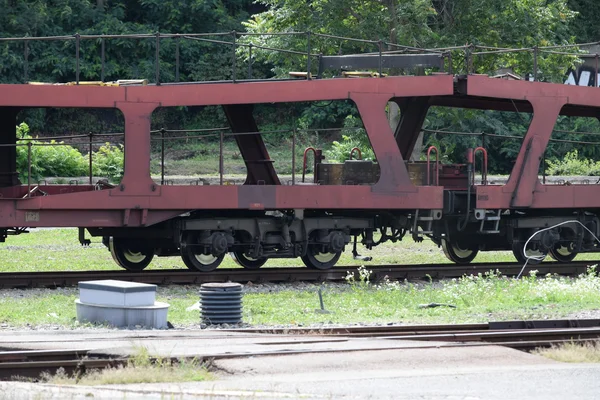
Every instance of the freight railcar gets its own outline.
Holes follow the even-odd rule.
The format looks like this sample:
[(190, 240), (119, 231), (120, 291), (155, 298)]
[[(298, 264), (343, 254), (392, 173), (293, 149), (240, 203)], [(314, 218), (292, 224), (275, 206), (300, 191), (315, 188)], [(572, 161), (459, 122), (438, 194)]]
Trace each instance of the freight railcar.
[[(476, 75), (435, 74), (428, 76), (411, 76), (210, 83), (114, 86), (0, 85), (0, 237), (22, 232), (26, 227), (78, 227), (82, 243), (86, 232), (102, 239), (120, 267), (141, 272), (155, 256), (179, 256), (191, 270), (208, 271), (216, 269), (228, 252), (245, 268), (259, 268), (270, 258), (300, 257), (309, 268), (327, 269), (333, 266), (346, 246), (352, 245), (355, 256), (357, 242), (369, 248), (390, 240), (431, 238), (454, 263), (469, 263), (479, 251), (512, 250), (519, 261), (540, 262), (548, 253), (557, 260), (570, 261), (577, 253), (597, 251), (600, 185), (558, 185), (542, 183), (537, 171), (558, 116), (600, 116), (600, 93), (597, 89), (536, 82), (502, 80)], [(31, 107), (117, 108), (125, 118), (124, 176), (119, 184), (52, 185), (19, 181), (16, 166), (16, 115), (21, 109)], [(355, 102), (377, 161), (352, 160), (344, 163), (326, 162), (316, 150), (315, 177), (310, 181), (280, 181), (251, 111), (254, 104), (347, 100)], [(151, 114), (159, 107), (222, 106), (248, 172), (244, 185), (166, 185), (152, 180), (150, 172), (151, 137), (150, 126)], [(493, 185), (486, 178), (486, 148), (470, 149), (462, 164), (441, 165), (434, 148), (427, 149), (428, 161), (408, 162), (430, 106), (532, 113), (532, 119), (507, 182)], [(397, 103), (402, 116), (395, 129), (391, 129), (384, 110), (389, 101)]]

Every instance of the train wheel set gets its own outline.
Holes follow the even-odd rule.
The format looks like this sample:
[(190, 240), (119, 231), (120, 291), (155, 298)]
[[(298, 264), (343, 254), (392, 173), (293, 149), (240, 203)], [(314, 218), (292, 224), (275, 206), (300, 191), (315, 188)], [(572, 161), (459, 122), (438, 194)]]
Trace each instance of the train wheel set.
[[(357, 243), (369, 249), (388, 241), (432, 239), (455, 264), (468, 264), (482, 251), (512, 251), (517, 262), (540, 263), (548, 256), (567, 263), (580, 253), (598, 251), (600, 184), (545, 184), (537, 173), (558, 117), (598, 117), (600, 113), (600, 92), (595, 88), (492, 78), (480, 75), (455, 75), (450, 72), (421, 76), (385, 76), (378, 74), (312, 79), (310, 75), (294, 74), (297, 79), (147, 84), (129, 80), (113, 85), (0, 84), (0, 239), (37, 227), (79, 227), (81, 243), (87, 243), (86, 234), (101, 238), (117, 264), (130, 271), (143, 271), (155, 257), (180, 257), (190, 270), (212, 272), (228, 254), (243, 268), (258, 269), (270, 258), (300, 258), (308, 268), (323, 270), (333, 267), (349, 245), (357, 258)], [(18, 178), (16, 157), (18, 112), (26, 108), (115, 108), (124, 115), (124, 176), (115, 185), (100, 181), (74, 185), (21, 182)], [(363, 160), (361, 149), (352, 149), (349, 160), (342, 163), (328, 162), (319, 148), (309, 147), (304, 153), (302, 180), (283, 178), (275, 168), (253, 114), (255, 105), (342, 101), (354, 103), (375, 156), (373, 160)], [(410, 161), (428, 112), (434, 106), (531, 114), (530, 126), (521, 141), (508, 181), (500, 184), (488, 181), (487, 150), (484, 146), (468, 149), (461, 164), (442, 164), (437, 147), (428, 147), (426, 161)], [(151, 114), (158, 108), (221, 106), (228, 122), (227, 132), (220, 133), (220, 184), (170, 184), (150, 178)], [(248, 175), (242, 185), (223, 183), (223, 139), (235, 140)], [(372, 68), (406, 66), (410, 57), (400, 54), (356, 58), (362, 63), (372, 62)], [(391, 128), (385, 110), (389, 103), (397, 104), (401, 116), (396, 126)], [(435, 53), (419, 55), (419, 65), (440, 65), (441, 55)], [(313, 179), (306, 179), (307, 157), (314, 152)], [(346, 65), (349, 59), (339, 60), (327, 56), (327, 65)], [(289, 143), (296, 145), (295, 131), (289, 131)], [(292, 165), (296, 165), (294, 146)]]

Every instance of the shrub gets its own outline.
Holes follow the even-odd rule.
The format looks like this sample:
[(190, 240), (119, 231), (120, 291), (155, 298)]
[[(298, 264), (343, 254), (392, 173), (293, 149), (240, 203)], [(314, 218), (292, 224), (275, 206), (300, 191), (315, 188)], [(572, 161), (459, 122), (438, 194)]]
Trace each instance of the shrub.
[[(100, 149), (92, 155), (93, 167), (93, 175), (106, 177), (113, 181), (119, 181), (122, 177), (124, 173), (124, 158), (123, 145), (112, 145), (109, 143), (104, 144)], [(87, 160), (89, 160), (88, 155)]]
[(29, 133), (29, 127), (24, 122), (17, 127), (17, 159), (17, 169), (22, 180), (27, 180), (28, 168), (28, 143), (32, 143), (31, 150), (31, 179), (38, 180), (44, 177), (52, 177), (56, 176), (73, 177), (85, 175), (87, 170), (86, 166), (87, 164), (86, 158), (78, 150), (71, 146), (56, 141), (46, 142), (34, 140)]
[(357, 118), (349, 115), (344, 121), (344, 127), (342, 130), (342, 141), (334, 141), (330, 150), (326, 152), (327, 158), (332, 161), (343, 162), (349, 159), (351, 150), (355, 147), (361, 149), (363, 160), (374, 160), (374, 153), (365, 130), (362, 126), (362, 122)]
[(571, 152), (567, 153), (563, 159), (552, 161), (554, 160), (547, 160), (548, 165), (547, 172), (550, 175), (575, 176), (600, 176), (600, 161), (598, 162), (589, 159), (579, 158), (578, 151), (574, 150)]
[[(89, 154), (84, 156), (75, 148), (62, 142), (52, 141), (48, 142), (36, 140), (29, 134), (29, 128), (27, 124), (23, 123), (17, 126), (17, 169), (22, 182), (27, 181), (28, 169), (28, 143), (31, 143), (31, 180), (39, 180), (46, 177), (73, 177), (86, 176), (89, 172)], [(106, 177), (113, 181), (122, 178), (124, 171), (124, 154), (122, 145), (116, 146), (107, 143), (96, 152), (92, 153), (93, 175)]]

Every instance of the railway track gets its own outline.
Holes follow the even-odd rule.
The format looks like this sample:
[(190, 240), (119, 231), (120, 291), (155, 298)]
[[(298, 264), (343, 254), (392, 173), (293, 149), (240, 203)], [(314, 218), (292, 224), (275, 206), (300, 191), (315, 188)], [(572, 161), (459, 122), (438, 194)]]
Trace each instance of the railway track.
[[(91, 280), (114, 279), (162, 285), (173, 284), (199, 284), (209, 282), (235, 282), (244, 283), (251, 282), (258, 283), (271, 282), (276, 283), (302, 281), (310, 282), (343, 281), (349, 272), (357, 272), (358, 266), (338, 266), (328, 270), (318, 270), (303, 268), (266, 268), (258, 270), (236, 269), (220, 269), (207, 273), (203, 273), (180, 269), (158, 270), (149, 270), (141, 272), (132, 272), (123, 270), (107, 271), (68, 271), (44, 272), (0, 273), (0, 288), (57, 287), (75, 286), (81, 281)], [(467, 275), (485, 273), (491, 270), (498, 270), (505, 276), (516, 276), (521, 270), (523, 265), (515, 263), (482, 263), (465, 265), (441, 264), (407, 265), (365, 265), (372, 273), (371, 282), (381, 281), (386, 276), (390, 279), (440, 279), (455, 278)], [(588, 266), (599, 262), (593, 261), (578, 261), (569, 263), (545, 262), (539, 265), (527, 266), (523, 273), (527, 274), (533, 270), (538, 271), (538, 275), (544, 275), (549, 273), (563, 275), (577, 275), (586, 272)]]
[[(221, 332), (269, 333), (281, 335), (282, 340), (278, 342), (269, 342), (270, 345), (286, 345), (286, 350), (255, 350), (241, 353), (229, 352), (198, 354), (190, 355), (186, 358), (206, 361), (231, 358), (317, 353), (330, 353), (354, 351), (402, 350), (400, 340), (423, 341), (422, 345), (407, 347), (411, 349), (422, 349), (446, 347), (485, 346), (503, 346), (523, 350), (528, 350), (565, 343), (582, 343), (600, 340), (600, 320), (577, 320), (493, 322), (485, 324), (397, 326), (342, 327), (319, 330), (308, 328), (264, 329), (229, 329)], [(123, 365), (128, 362), (127, 358), (96, 351), (63, 349), (65, 350), (22, 350), (0, 351), (0, 379), (9, 380), (18, 377), (38, 378), (42, 372), (53, 372), (62, 367), (66, 373), (82, 374), (92, 369), (99, 369)], [(355, 347), (324, 348), (294, 347), (314, 342), (319, 343), (350, 341), (359, 338), (377, 338), (377, 344), (370, 347), (363, 344)], [(301, 341), (296, 339), (299, 334), (306, 334), (308, 339)], [(295, 335), (294, 340), (285, 340), (285, 334)], [(171, 363), (177, 363), (183, 359), (171, 358)], [(381, 341), (385, 341), (385, 345), (381, 346)]]

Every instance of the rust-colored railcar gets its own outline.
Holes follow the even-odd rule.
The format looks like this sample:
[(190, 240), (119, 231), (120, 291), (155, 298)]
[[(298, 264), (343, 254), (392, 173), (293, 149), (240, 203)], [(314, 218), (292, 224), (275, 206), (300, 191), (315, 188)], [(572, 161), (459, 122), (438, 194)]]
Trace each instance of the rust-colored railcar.
[[(26, 227), (77, 227), (103, 239), (118, 263), (128, 270), (143, 270), (154, 256), (181, 256), (188, 267), (202, 271), (214, 270), (228, 252), (245, 268), (259, 268), (268, 258), (301, 257), (308, 267), (326, 269), (334, 265), (346, 245), (359, 241), (369, 248), (390, 239), (399, 240), (407, 233), (417, 240), (427, 235), (440, 245), (452, 262), (469, 263), (480, 250), (513, 250), (518, 260), (549, 253), (558, 260), (571, 260), (577, 253), (597, 250), (594, 238), (600, 231), (597, 214), (600, 196), (600, 185), (543, 185), (537, 172), (558, 115), (596, 117), (600, 114), (600, 93), (599, 89), (535, 82), (502, 80), (476, 75), (435, 74), (428, 76), (353, 78), (106, 87), (81, 85), (67, 86), (14, 84), (0, 85), (0, 225), (3, 238)], [(125, 174), (119, 185), (49, 185), (20, 182), (16, 170), (16, 112), (26, 107), (117, 108), (125, 117)], [(376, 157), (376, 162), (358, 160), (336, 165), (317, 159), (315, 177), (311, 182), (280, 182), (251, 111), (254, 104), (299, 102), (349, 99), (355, 103)], [(244, 185), (161, 185), (150, 178), (151, 137), (150, 130), (151, 115), (158, 107), (222, 105), (248, 171)], [(432, 105), (468, 109), (530, 112), (532, 120), (506, 184), (494, 184), (474, 178), (476, 170), (482, 172), (475, 158), (484, 148), (468, 152), (463, 165), (439, 165), (431, 148), (428, 162), (408, 162), (428, 110)], [(397, 103), (403, 115), (395, 130), (391, 129), (384, 110), (389, 101)], [(555, 226), (533, 237), (524, 253), (524, 243), (534, 232)]]

